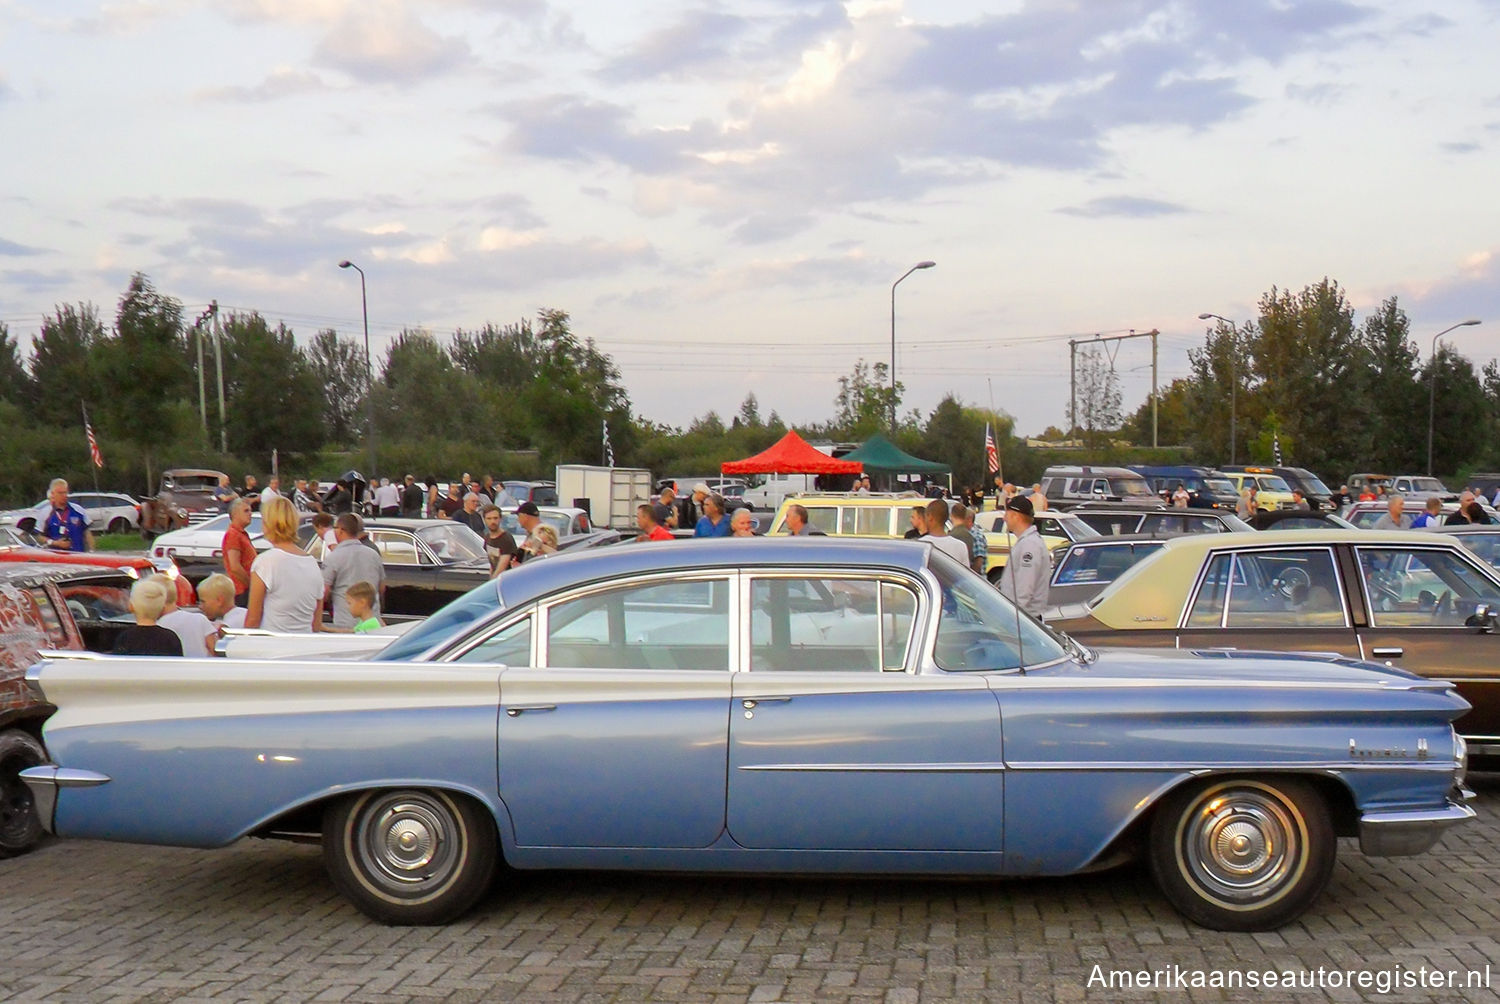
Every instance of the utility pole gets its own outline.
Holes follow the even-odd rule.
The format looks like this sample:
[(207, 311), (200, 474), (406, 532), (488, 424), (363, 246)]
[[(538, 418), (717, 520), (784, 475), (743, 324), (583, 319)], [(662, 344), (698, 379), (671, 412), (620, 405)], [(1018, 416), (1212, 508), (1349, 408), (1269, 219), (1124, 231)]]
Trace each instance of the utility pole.
[(218, 389), (220, 444), (221, 454), (227, 454), (227, 434), (222, 351), (222, 335), (217, 303), (214, 299), (209, 306), (209, 311), (212, 316)]
[(1154, 328), (1146, 332), (1136, 332), (1132, 329), (1128, 334), (1105, 337), (1097, 335), (1090, 339), (1069, 339), (1070, 351), (1070, 424), (1076, 426), (1076, 345), (1084, 343), (1097, 343), (1116, 342), (1145, 337), (1152, 338), (1152, 388), (1151, 392), (1152, 412), (1152, 447), (1158, 446), (1158, 344), (1159, 330)]

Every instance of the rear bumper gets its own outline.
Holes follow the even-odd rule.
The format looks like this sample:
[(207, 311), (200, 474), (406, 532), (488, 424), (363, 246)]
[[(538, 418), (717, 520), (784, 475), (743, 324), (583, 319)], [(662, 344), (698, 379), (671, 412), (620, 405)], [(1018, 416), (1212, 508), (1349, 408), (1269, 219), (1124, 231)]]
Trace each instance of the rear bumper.
[(55, 835), (55, 813), (58, 789), (68, 787), (92, 787), (108, 783), (111, 778), (97, 772), (71, 768), (65, 768), (50, 764), (22, 770), (18, 775), (31, 791), (37, 816), (46, 830)]
[(1368, 856), (1403, 856), (1424, 853), (1437, 843), (1447, 829), (1475, 817), (1475, 811), (1466, 805), (1450, 800), (1444, 808), (1438, 809), (1366, 813), (1360, 818), (1359, 833), (1361, 851)]

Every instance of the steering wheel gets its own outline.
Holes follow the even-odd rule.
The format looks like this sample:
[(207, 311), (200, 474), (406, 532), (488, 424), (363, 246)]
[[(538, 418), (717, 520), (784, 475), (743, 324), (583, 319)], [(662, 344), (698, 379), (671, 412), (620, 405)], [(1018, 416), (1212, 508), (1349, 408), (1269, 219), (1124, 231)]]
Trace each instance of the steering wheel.
[(1284, 599), (1290, 601), (1299, 593), (1305, 596), (1311, 585), (1310, 575), (1304, 569), (1295, 566), (1291, 566), (1284, 569), (1272, 583), (1272, 589)]
[(1453, 609), (1453, 595), (1451, 590), (1445, 590), (1432, 607), (1431, 617), (1432, 621), (1439, 621), (1452, 615)]

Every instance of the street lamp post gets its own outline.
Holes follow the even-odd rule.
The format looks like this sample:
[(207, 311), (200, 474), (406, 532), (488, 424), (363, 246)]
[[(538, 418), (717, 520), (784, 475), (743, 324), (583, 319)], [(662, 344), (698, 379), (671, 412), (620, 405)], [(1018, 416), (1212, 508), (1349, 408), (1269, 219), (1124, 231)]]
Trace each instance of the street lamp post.
[(936, 263), (930, 260), (920, 262), (913, 266), (892, 284), (891, 291), (891, 345), (890, 378), (891, 397), (890, 402), (890, 429), (893, 439), (896, 431), (896, 330), (895, 296), (896, 287), (914, 271), (933, 268)]
[(1429, 360), (1430, 371), (1429, 384), (1429, 420), (1427, 434), (1427, 457), (1426, 472), (1428, 476), (1433, 476), (1433, 448), (1435, 404), (1436, 353), (1438, 340), (1444, 335), (1460, 327), (1475, 326), (1482, 322), (1478, 319), (1469, 319), (1450, 326), (1434, 335), (1432, 341), (1432, 348)]
[(1215, 319), (1229, 326), (1231, 337), (1230, 359), (1231, 393), (1230, 452), (1230, 464), (1236, 463), (1236, 407), (1237, 385), (1237, 331), (1234, 322), (1218, 314), (1206, 312), (1198, 315), (1199, 320)]
[(367, 419), (370, 455), (370, 466), (369, 483), (374, 483), (378, 472), (377, 453), (377, 434), (374, 417), (373, 394), (373, 372), (370, 353), (368, 315), (365, 274), (359, 266), (348, 260), (344, 260), (339, 263), (340, 269), (353, 268), (361, 275), (361, 295), (367, 377)]

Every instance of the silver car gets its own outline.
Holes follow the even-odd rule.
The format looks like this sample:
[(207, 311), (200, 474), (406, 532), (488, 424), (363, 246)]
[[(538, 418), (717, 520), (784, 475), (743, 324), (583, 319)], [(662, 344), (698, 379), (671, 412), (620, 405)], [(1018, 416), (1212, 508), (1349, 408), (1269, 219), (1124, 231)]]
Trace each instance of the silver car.
[[(89, 529), (95, 533), (128, 533), (140, 528), (140, 505), (131, 497), (122, 493), (102, 492), (69, 492), (69, 502), (82, 508), (89, 516)], [(45, 498), (31, 507), (0, 513), (0, 526), (11, 526), (28, 531), (39, 529), (47, 519), (50, 503)]]

